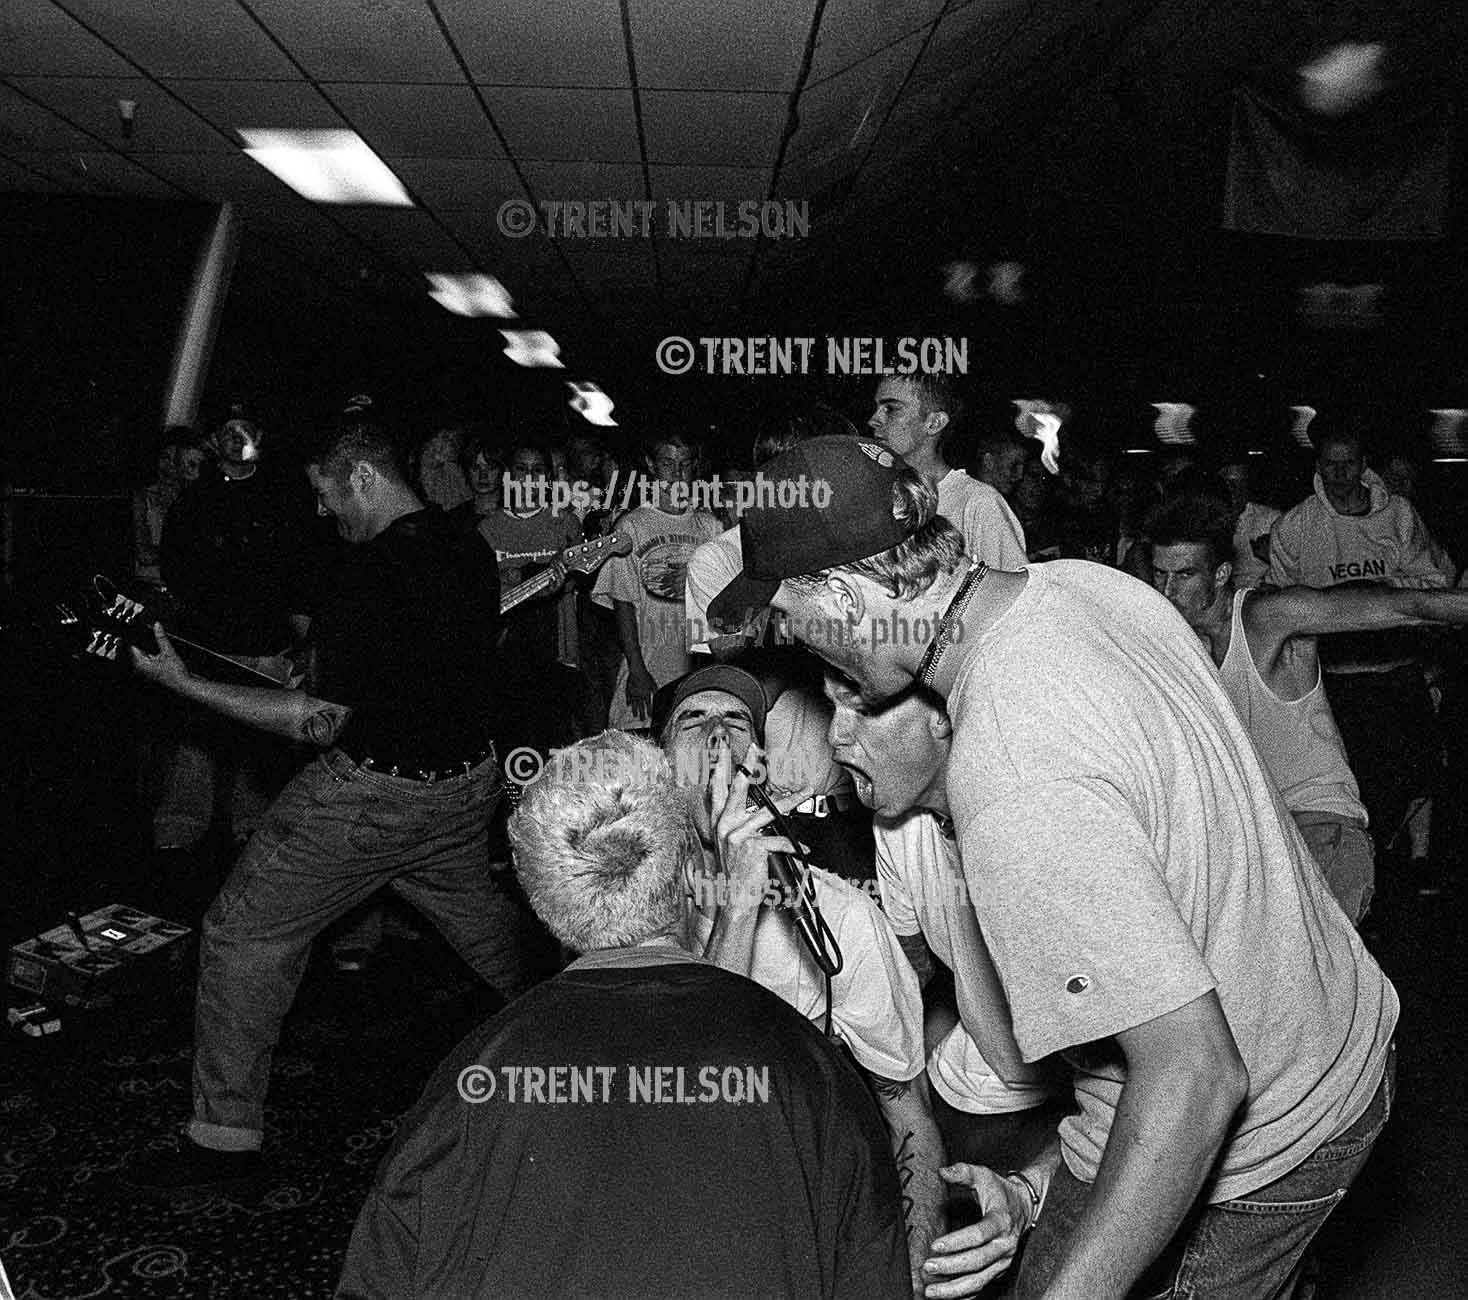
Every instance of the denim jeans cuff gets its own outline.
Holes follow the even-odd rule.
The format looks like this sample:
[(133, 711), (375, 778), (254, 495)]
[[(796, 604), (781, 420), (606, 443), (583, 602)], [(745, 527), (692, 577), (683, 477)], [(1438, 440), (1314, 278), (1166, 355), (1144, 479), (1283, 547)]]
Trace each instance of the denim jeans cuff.
[(185, 1126), (185, 1135), (200, 1146), (213, 1150), (231, 1152), (256, 1151), (262, 1146), (263, 1133), (259, 1130), (230, 1127), (209, 1123), (193, 1117)]

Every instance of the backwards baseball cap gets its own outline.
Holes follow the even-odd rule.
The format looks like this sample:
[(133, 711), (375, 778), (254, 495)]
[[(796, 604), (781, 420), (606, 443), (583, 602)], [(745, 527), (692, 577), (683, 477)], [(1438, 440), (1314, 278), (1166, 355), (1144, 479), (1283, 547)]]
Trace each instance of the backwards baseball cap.
[(681, 703), (693, 695), (706, 691), (720, 691), (733, 695), (747, 706), (751, 715), (756, 740), (763, 743), (767, 706), (764, 688), (758, 679), (743, 669), (727, 664), (713, 664), (693, 671), (663, 686), (655, 694), (651, 711), (651, 727), (654, 737), (659, 736)]
[[(803, 441), (760, 468), (759, 477), (776, 491), (759, 490), (755, 506), (744, 513), (740, 522), (743, 569), (710, 603), (709, 620), (716, 627), (731, 629), (746, 626), (754, 612), (768, 605), (783, 579), (880, 555), (901, 543), (909, 532), (893, 515), (893, 488), (906, 468), (902, 460), (881, 444), (863, 437), (831, 436)], [(793, 488), (778, 492), (788, 482)]]

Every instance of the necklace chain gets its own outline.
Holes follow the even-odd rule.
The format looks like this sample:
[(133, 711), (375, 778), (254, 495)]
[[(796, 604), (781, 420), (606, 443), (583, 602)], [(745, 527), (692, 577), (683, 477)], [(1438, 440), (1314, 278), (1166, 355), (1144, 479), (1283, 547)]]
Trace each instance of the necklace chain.
[(918, 678), (922, 685), (931, 688), (939, 661), (952, 639), (952, 630), (958, 622), (973, 591), (988, 573), (988, 567), (982, 559), (975, 558), (963, 582), (951, 601), (940, 622), (919, 666)]

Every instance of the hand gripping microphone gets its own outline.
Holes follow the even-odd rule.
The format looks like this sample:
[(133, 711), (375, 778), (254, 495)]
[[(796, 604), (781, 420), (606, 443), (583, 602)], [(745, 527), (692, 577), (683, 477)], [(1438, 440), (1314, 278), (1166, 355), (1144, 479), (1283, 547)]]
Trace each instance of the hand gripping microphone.
[(775, 850), (768, 854), (769, 878), (779, 886), (790, 910), (797, 931), (828, 984), (827, 1003), (829, 1019), (830, 998), (829, 981), (843, 969), (844, 960), (834, 935), (824, 919), (817, 902), (809, 862), (788, 822), (752, 772), (741, 763), (736, 768), (750, 781), (749, 792), (762, 807), (771, 813), (775, 829), (795, 846), (800, 855), (798, 864), (791, 854)]

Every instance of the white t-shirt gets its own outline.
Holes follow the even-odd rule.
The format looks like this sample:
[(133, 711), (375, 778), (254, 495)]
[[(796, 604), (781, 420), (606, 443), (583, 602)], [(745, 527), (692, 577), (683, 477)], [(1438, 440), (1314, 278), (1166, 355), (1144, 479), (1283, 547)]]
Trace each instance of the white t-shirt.
[[(600, 570), (592, 595), (593, 602), (611, 609), (616, 601), (629, 602), (637, 607), (639, 643), (646, 668), (659, 687), (683, 674), (688, 668), (685, 613), (685, 584), (689, 559), (697, 547), (721, 531), (716, 517), (702, 510), (676, 514), (643, 505), (620, 518), (615, 530), (632, 541), (632, 553), (612, 558)], [(647, 720), (634, 718), (625, 700), (628, 664), (623, 658), (610, 707), (609, 725), (614, 728), (646, 728)]]
[(1394, 991), (1333, 898), (1253, 748), (1197, 635), (1156, 591), (1126, 574), (1081, 560), (1030, 567), (1024, 589), (963, 662), (947, 703), (956, 730), (947, 779), (965, 878), (1012, 1009), (1016, 1038), (1027, 1061), (1062, 1050), (1074, 1068), (1080, 1112), (1060, 1125), (1064, 1159), (1079, 1179), (1094, 1181), (1126, 1074), (1118, 1053), (1101, 1041), (1215, 991), (1249, 1074), (1249, 1092), (1205, 1194), (1210, 1203), (1238, 1197), (1283, 1175), (1361, 1115), (1377, 1087), (1400, 1006)]
[(990, 568), (1012, 570), (1024, 569), (1028, 561), (1023, 529), (1004, 497), (989, 484), (974, 479), (961, 469), (954, 468), (937, 485), (938, 513), (955, 525), (962, 534), (967, 554), (983, 559)]
[(898, 818), (876, 817), (873, 824), (878, 887), (887, 919), (898, 936), (921, 934), (936, 957), (953, 972), (960, 1020), (928, 1054), (927, 1070), (932, 1084), (948, 1103), (961, 1111), (977, 1114), (1007, 1113), (1027, 1109), (1042, 1103), (1051, 1092), (1044, 1084), (1009, 1084), (989, 1066), (965, 1025), (977, 1025), (980, 1014), (970, 993), (967, 976), (974, 967), (972, 953), (983, 950), (977, 918), (970, 903), (955, 841), (943, 833), (937, 815), (925, 810), (915, 810)]
[[(818, 866), (811, 868), (817, 903), (841, 950), (844, 966), (832, 981), (832, 1029), (866, 1071), (887, 1079), (908, 1082), (924, 1069), (923, 1016), (921, 992), (915, 974), (891, 928), (872, 897)], [(761, 905), (755, 935), (751, 977), (816, 1024), (823, 1024), (826, 1009), (825, 978), (804, 946), (787, 910)], [(712, 928), (712, 920), (700, 912), (694, 912), (696, 951), (702, 952)]]

